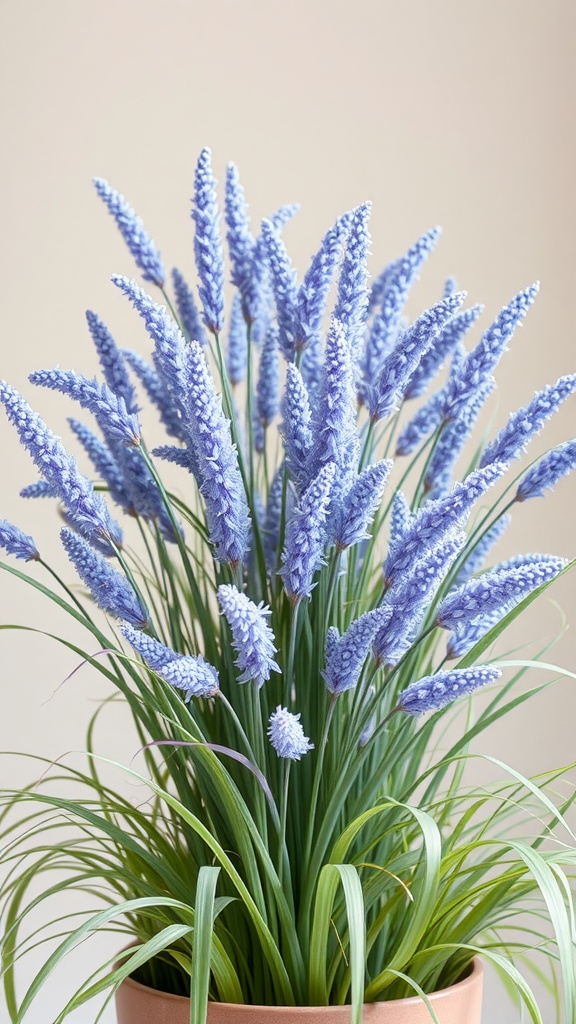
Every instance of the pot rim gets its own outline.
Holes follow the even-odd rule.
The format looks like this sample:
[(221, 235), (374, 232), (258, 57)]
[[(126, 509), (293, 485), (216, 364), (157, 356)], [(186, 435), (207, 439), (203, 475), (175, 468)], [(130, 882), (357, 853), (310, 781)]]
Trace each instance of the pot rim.
[[(463, 979), (446, 988), (437, 990), (428, 996), (436, 1003), (442, 1000), (455, 991), (461, 991), (479, 981), (484, 972), (483, 963), (479, 957), (475, 956), (472, 961), (472, 968)], [(230, 1010), (235, 1009), (238, 1013), (271, 1010), (287, 1011), (303, 1008), (291, 1006), (237, 1003), (211, 1002), (208, 1004)], [(153, 993), (165, 1000), (180, 1002), (189, 1002), (189, 997), (165, 992), (142, 984), (134, 979), (129, 975), (120, 983), (138, 990)], [(387, 1001), (388, 1005), (396, 1005), (408, 1006), (421, 1004), (421, 997), (416, 995), (395, 1000)], [(329, 1015), (337, 1008), (344, 1008), (351, 1004), (344, 1004), (340, 1006), (314, 1006), (313, 1009), (318, 1013)], [(364, 1007), (382, 1005), (383, 1001), (372, 1003), (364, 1003)]]

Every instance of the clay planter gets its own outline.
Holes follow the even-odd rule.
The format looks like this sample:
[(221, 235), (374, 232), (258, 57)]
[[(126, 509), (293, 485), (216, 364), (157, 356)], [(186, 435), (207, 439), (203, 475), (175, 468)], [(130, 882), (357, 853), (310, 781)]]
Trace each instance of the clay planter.
[[(277, 1007), (244, 1005), (224, 1003), (210, 1003), (208, 1007), (207, 1024), (350, 1024), (350, 1007)], [(122, 984), (116, 994), (117, 1024), (190, 1024), (190, 1004), (187, 998), (159, 992), (128, 978)], [(474, 960), (472, 971), (465, 979), (449, 988), (437, 992), (428, 997), (441, 1024), (481, 1024), (483, 969), (479, 960)], [(431, 1018), (427, 1008), (418, 996), (403, 999), (365, 1005), (363, 1015), (364, 1024), (430, 1024)]]

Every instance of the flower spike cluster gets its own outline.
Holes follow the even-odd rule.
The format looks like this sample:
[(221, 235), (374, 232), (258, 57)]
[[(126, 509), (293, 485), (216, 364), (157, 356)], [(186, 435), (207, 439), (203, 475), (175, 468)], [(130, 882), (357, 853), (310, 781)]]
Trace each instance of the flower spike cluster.
[(546, 489), (553, 490), (559, 480), (576, 468), (576, 437), (551, 450), (529, 469), (520, 482), (516, 495), (516, 500), (521, 502), (533, 497), (543, 496)]
[(373, 285), (370, 293), (369, 310), (378, 307), (368, 337), (362, 358), (363, 386), (370, 386), (380, 369), (384, 358), (390, 353), (398, 337), (403, 309), (413, 284), (417, 280), (419, 272), (428, 256), (434, 249), (440, 236), (440, 228), (434, 228), (420, 237), (403, 257), (390, 264)]
[(552, 557), (509, 568), (496, 569), (472, 579), (446, 597), (441, 603), (436, 616), (436, 623), (446, 629), (456, 629), (460, 623), (470, 621), (517, 601), (552, 579), (567, 565), (567, 559)]
[(207, 148), (203, 148), (196, 167), (192, 216), (195, 222), (194, 248), (198, 273), (200, 280), (200, 295), (204, 311), (204, 321), (209, 331), (218, 335), (223, 328), (224, 306), (223, 292), (224, 284), (223, 254), (218, 225), (219, 218), (216, 195), (216, 186), (211, 167), (211, 151)]
[(139, 628), (145, 628), (148, 624), (148, 615), (139, 598), (125, 577), (116, 570), (81, 537), (65, 527), (61, 532), (62, 543), (78, 574), (87, 587), (98, 606), (114, 618), (124, 619)]
[(273, 633), (266, 621), (271, 611), (261, 603), (257, 606), (245, 595), (232, 585), (221, 585), (218, 590), (219, 604), (232, 632), (233, 645), (238, 655), (236, 663), (242, 672), (237, 681), (242, 682), (253, 681), (259, 690), (269, 678), (271, 671), (280, 672), (280, 668), (274, 660), (276, 650)]
[(122, 195), (114, 189), (102, 178), (94, 178), (94, 185), (99, 196), (104, 201), (116, 223), (128, 248), (136, 263), (142, 272), (144, 280), (151, 282), (162, 288), (165, 280), (165, 272), (159, 252), (147, 233), (141, 220), (136, 215)]
[(320, 562), (326, 536), (325, 526), (327, 518), (331, 492), (336, 470), (335, 463), (328, 463), (323, 466), (302, 495), (287, 524), (284, 550), (282, 554), (283, 565), (280, 573), (283, 578), (285, 591), (291, 600), (296, 603), (309, 596), (313, 587), (313, 578)]
[(186, 704), (193, 698), (215, 696), (219, 689), (219, 681), (216, 669), (205, 660), (202, 655), (194, 656), (179, 654), (140, 630), (133, 627), (129, 621), (122, 624), (121, 632), (150, 668), (162, 679), (177, 689), (183, 691), (183, 698)]
[(279, 757), (294, 760), (300, 760), (302, 756), (314, 747), (314, 746), (305, 735), (300, 720), (300, 714), (294, 714), (279, 705), (270, 717), (268, 733), (271, 744)]
[[(537, 284), (518, 293), (483, 332), (476, 327), (482, 306), (467, 307), (454, 279), (437, 283), (431, 308), (408, 310), (411, 290), (440, 237), (439, 227), (426, 232), (401, 256), (372, 277), (368, 202), (333, 219), (299, 278), (283, 230), (298, 208), (284, 204), (253, 229), (237, 167), (229, 164), (221, 203), (207, 147), (195, 168), (192, 213), (193, 264), (166, 277), (158, 251), (128, 203), (100, 178), (96, 185), (149, 286), (115, 274), (111, 282), (128, 300), (144, 327), (134, 349), (120, 348), (100, 315), (85, 314), (99, 365), (95, 379), (59, 368), (34, 372), (29, 380), (77, 400), (96, 422), (69, 419), (73, 440), (96, 483), (81, 474), (74, 458), (17, 391), (0, 381), (0, 401), (40, 473), (20, 494), (56, 500), (35, 506), (42, 516), (63, 518), (62, 545), (71, 565), (63, 575), (40, 556), (32, 536), (0, 518), (0, 550), (35, 564), (33, 574), (1, 558), (2, 577), (35, 586), (91, 632), (87, 645), (63, 641), (72, 651), (99, 648), (87, 661), (127, 699), (152, 772), (154, 803), (146, 831), (141, 811), (124, 800), (114, 812), (116, 842), (102, 846), (107, 866), (124, 856), (122, 836), (146, 836), (153, 854), (122, 873), (142, 896), (184, 893), (189, 909), (180, 954), (166, 953), (166, 978), (189, 964), (194, 890), (202, 891), (200, 871), (220, 849), (243, 885), (224, 881), (213, 923), (217, 955), (229, 959), (228, 986), (209, 980), (239, 1002), (304, 1002), (312, 978), (313, 1002), (350, 1002), (348, 958), (354, 922), (344, 922), (351, 872), (326, 876), (325, 866), (351, 860), (362, 868), (353, 877), (372, 929), (366, 960), (367, 999), (379, 999), (402, 936), (408, 888), (417, 893), (436, 855), (422, 859), (422, 836), (455, 859), (508, 810), (497, 793), (494, 813), (485, 794), (469, 816), (457, 769), (447, 789), (441, 780), (462, 755), (459, 743), (439, 760), (433, 756), (453, 702), (497, 681), (515, 662), (494, 663), (504, 628), (569, 566), (565, 557), (528, 552), (498, 561), (493, 549), (525, 500), (542, 494), (576, 466), (575, 437), (514, 472), (510, 467), (560, 406), (576, 393), (576, 373), (567, 373), (540, 391), (487, 443), (476, 420), (493, 409), (496, 366), (536, 297)], [(325, 877), (345, 884), (329, 942), (327, 986), (303, 971), (302, 952), (313, 948), (317, 897)], [(473, 864), (487, 895), (474, 919), (489, 929), (496, 883), (490, 844)], [(507, 696), (516, 679), (514, 668), (473, 733), (519, 702)], [(466, 965), (448, 951), (424, 977), (451, 981)], [(110, 801), (92, 773), (99, 806), (91, 817), (89, 842), (109, 819)], [(153, 939), (162, 923), (133, 913), (137, 939)], [(441, 869), (441, 897), (451, 906), (462, 879)], [(526, 864), (518, 856), (523, 884), (506, 886), (506, 897), (530, 893)], [(126, 543), (101, 490), (126, 514)], [(86, 868), (84, 844), (63, 846), (63, 862), (77, 855)], [(18, 886), (10, 886), (13, 912), (23, 918)], [(558, 870), (559, 905), (572, 922)], [(405, 995), (405, 982), (396, 977), (389, 998)], [(385, 800), (387, 821), (370, 816)], [(73, 568), (81, 590), (67, 578)]]
[(37, 547), (32, 537), (26, 534), (16, 526), (4, 519), (0, 521), (0, 547), (10, 554), (17, 558), (28, 561), (33, 560), (38, 560), (40, 557)]
[(400, 693), (397, 706), (409, 715), (417, 716), (429, 711), (438, 711), (455, 701), (496, 680), (501, 677), (501, 671), (493, 666), (479, 666), (469, 669), (454, 669), (425, 677), (412, 684)]
[(54, 435), (18, 392), (4, 381), (0, 381), (0, 399), (10, 420), (16, 428), (22, 444), (27, 450), (48, 484), (62, 501), (78, 528), (88, 535), (96, 534), (111, 542), (119, 548), (122, 544), (122, 531), (110, 514), (101, 496), (95, 493), (92, 483), (79, 472), (75, 461), (66, 451), (59, 438)]

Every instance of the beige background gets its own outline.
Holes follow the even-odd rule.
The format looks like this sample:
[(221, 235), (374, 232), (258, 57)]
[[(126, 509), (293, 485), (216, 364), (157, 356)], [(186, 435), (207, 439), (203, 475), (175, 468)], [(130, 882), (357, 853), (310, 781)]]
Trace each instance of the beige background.
[[(82, 315), (88, 305), (100, 312), (120, 339), (147, 349), (139, 324), (109, 282), (110, 272), (132, 273), (132, 264), (90, 185), (92, 175), (104, 175), (132, 201), (170, 264), (190, 268), (191, 232), (188, 204), (195, 160), (202, 145), (210, 144), (219, 178), (229, 158), (238, 163), (255, 219), (296, 198), (303, 210), (285, 234), (300, 270), (335, 215), (369, 197), (374, 201), (372, 271), (405, 250), (420, 232), (438, 222), (444, 236), (413, 296), (413, 313), (435, 299), (449, 272), (493, 315), (519, 288), (540, 277), (542, 295), (499, 370), (500, 398), (494, 415), (498, 424), (539, 387), (574, 367), (574, 55), (576, 8), (572, 0), (409, 0), (243, 0), (3, 0), (0, 4), (2, 181), (1, 204), (1, 375), (31, 395), (25, 376), (33, 369), (59, 364), (91, 373), (95, 368)], [(46, 638), (0, 634), (1, 711), (0, 746), (52, 757), (82, 746), (84, 729), (101, 683), (84, 669), (58, 688), (78, 659)], [(576, 760), (574, 682), (564, 681), (493, 732), (482, 748), (530, 773)], [(576, 478), (561, 483), (554, 495), (520, 509), (502, 551), (547, 550), (573, 557)], [(2, 417), (0, 436), (2, 455), (1, 514), (33, 532), (45, 555), (58, 561), (56, 524), (48, 506), (25, 504), (16, 494), (36, 474)], [(44, 629), (68, 629), (59, 616), (17, 582), (0, 579), (0, 621), (34, 623)], [(109, 718), (99, 745), (123, 761), (136, 750), (119, 716)], [(533, 446), (535, 452), (576, 433), (574, 399)], [(528, 635), (548, 636), (559, 627), (560, 616), (552, 601), (541, 601), (528, 622)], [(37, 392), (34, 406), (62, 431), (71, 407), (54, 395)], [(60, 1001), (56, 987), (72, 985), (68, 971), (30, 1014), (30, 1021), (44, 1024)], [(500, 990), (490, 982), (486, 1021), (517, 1022), (520, 1012), (495, 1006)], [(555, 588), (554, 599), (574, 619), (575, 576)], [(560, 642), (553, 658), (575, 669), (574, 632)], [(37, 771), (10, 759), (1, 781), (13, 784)], [(80, 971), (97, 955), (88, 948), (77, 954)], [(91, 1008), (73, 1020), (93, 1021)]]

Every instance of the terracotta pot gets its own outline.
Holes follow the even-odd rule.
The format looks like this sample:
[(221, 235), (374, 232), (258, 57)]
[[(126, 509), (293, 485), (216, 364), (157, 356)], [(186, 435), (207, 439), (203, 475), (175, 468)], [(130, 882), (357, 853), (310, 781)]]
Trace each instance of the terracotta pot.
[[(350, 1024), (350, 1007), (276, 1007), (221, 1003), (209, 1003), (207, 1024)], [(189, 1024), (190, 1004), (187, 998), (159, 992), (128, 978), (122, 984), (116, 994), (117, 1024)], [(474, 960), (472, 971), (464, 980), (429, 997), (440, 1024), (481, 1024), (483, 969), (479, 960)], [(430, 1024), (431, 1018), (427, 1008), (418, 996), (403, 999), (364, 1005), (363, 1016), (364, 1024)]]

